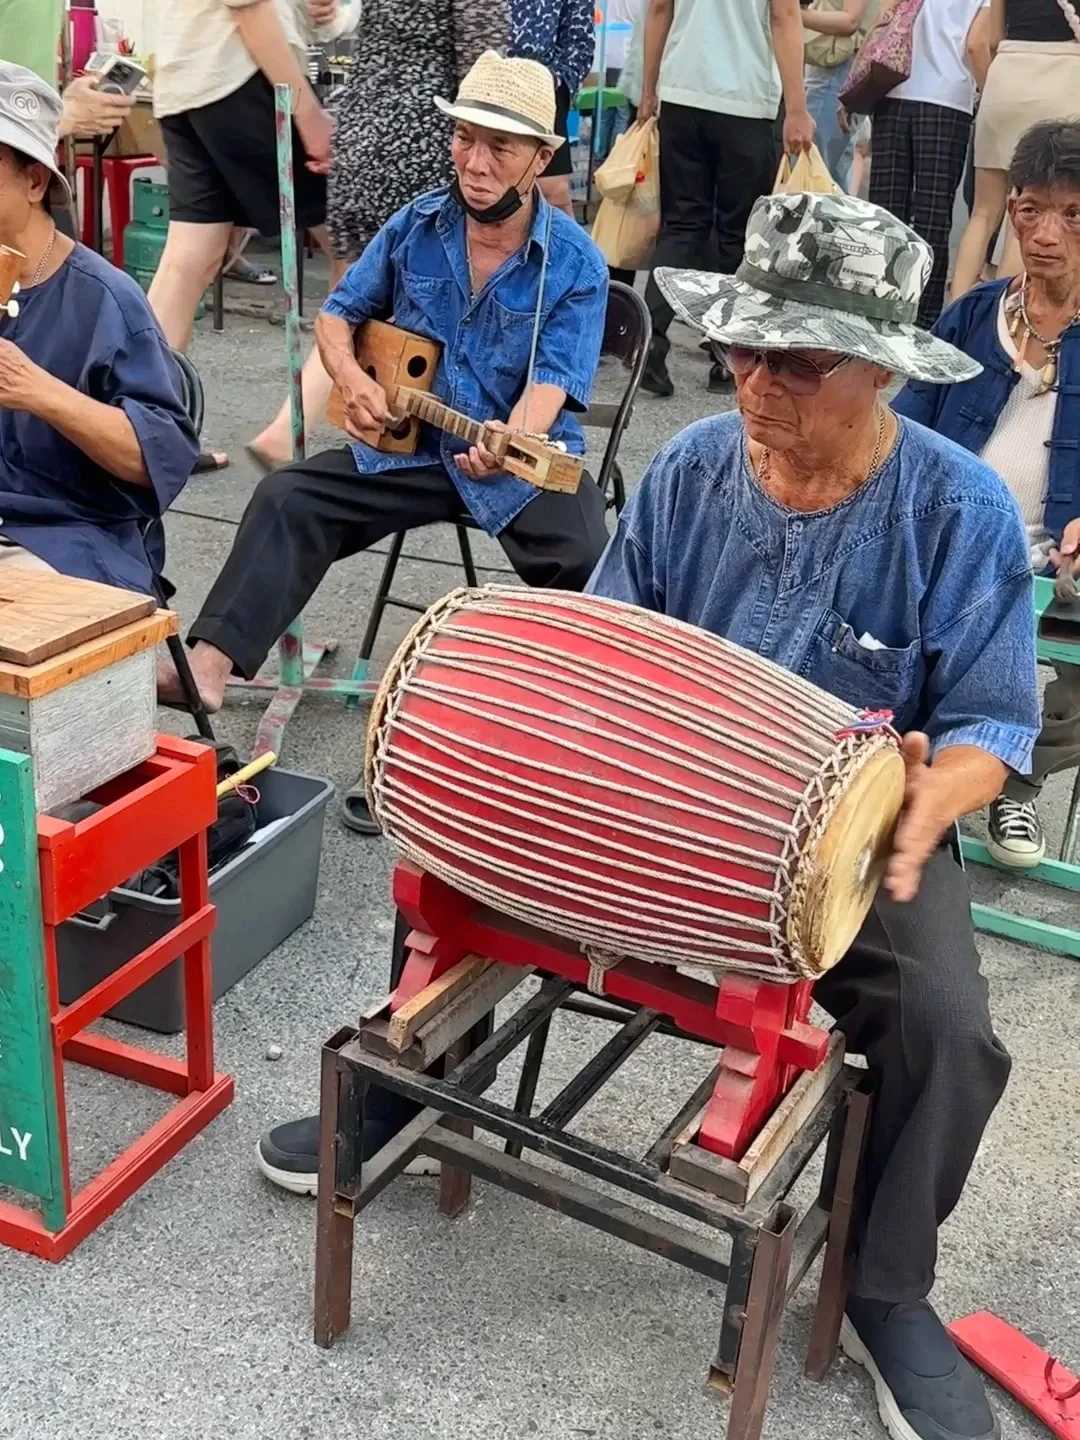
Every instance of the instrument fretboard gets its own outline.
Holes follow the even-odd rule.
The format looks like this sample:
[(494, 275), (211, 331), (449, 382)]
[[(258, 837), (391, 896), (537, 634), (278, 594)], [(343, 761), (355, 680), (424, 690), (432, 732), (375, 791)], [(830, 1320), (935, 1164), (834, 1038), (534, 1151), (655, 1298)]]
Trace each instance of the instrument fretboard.
[(470, 418), (450, 408), (426, 393), (400, 385), (397, 390), (397, 398), (409, 414), (444, 431), (448, 432), (472, 445), (485, 443), (485, 425)]

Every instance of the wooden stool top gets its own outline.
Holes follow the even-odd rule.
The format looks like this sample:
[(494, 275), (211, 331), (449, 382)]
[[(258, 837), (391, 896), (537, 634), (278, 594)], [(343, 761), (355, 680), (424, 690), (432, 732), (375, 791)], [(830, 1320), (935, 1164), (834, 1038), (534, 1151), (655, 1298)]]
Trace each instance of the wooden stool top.
[(177, 630), (176, 616), (171, 612), (158, 609), (153, 598), (102, 584), (51, 573), (20, 570), (0, 578), (0, 693), (31, 700), (154, 646)]

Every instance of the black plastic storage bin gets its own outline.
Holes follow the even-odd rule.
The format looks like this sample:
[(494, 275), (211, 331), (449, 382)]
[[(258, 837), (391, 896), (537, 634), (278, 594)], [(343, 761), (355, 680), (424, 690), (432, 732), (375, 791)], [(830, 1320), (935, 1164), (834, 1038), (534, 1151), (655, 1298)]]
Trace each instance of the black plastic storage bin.
[[(312, 915), (315, 906), (325, 810), (333, 788), (329, 781), (271, 767), (254, 781), (260, 792), (260, 825), (289, 817), (282, 827), (263, 842), (247, 847), (210, 877), (210, 898), (217, 908), (216, 927), (211, 938), (214, 1000), (226, 992)], [(180, 902), (116, 888), (100, 916), (69, 920), (58, 931), (59, 985), (62, 1003), (70, 1003), (174, 927), (179, 918)], [(172, 1035), (184, 1027), (183, 965), (179, 959), (107, 1013), (114, 1018)]]

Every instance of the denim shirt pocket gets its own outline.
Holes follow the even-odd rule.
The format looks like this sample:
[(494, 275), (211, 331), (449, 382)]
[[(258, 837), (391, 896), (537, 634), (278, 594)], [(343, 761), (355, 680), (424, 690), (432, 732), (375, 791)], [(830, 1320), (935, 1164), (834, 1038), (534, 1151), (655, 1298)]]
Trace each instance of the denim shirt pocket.
[(449, 286), (453, 283), (449, 278), (420, 275), (402, 268), (398, 272), (395, 286), (393, 321), (399, 328), (417, 331), (422, 334), (439, 334), (445, 331), (449, 305)]
[(481, 350), (486, 364), (504, 384), (508, 382), (517, 387), (523, 386), (527, 369), (536, 311), (516, 311), (490, 296), (484, 300), (484, 318), (480, 328)]
[(799, 670), (800, 675), (857, 708), (892, 710), (898, 717), (908, 709), (921, 690), (921, 641), (917, 639), (905, 647), (868, 648), (860, 643), (852, 626), (833, 610), (826, 609), (812, 635)]

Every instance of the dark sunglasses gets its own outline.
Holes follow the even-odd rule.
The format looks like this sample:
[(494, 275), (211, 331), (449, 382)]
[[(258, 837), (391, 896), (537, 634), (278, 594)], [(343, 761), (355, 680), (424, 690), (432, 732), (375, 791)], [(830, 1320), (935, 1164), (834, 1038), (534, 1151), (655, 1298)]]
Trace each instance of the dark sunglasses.
[(824, 380), (851, 361), (853, 357), (844, 355), (825, 369), (810, 359), (786, 350), (765, 350), (736, 345), (720, 347), (728, 367), (738, 379), (745, 378), (761, 364), (765, 364), (770, 374), (793, 394), (809, 396), (818, 392)]

